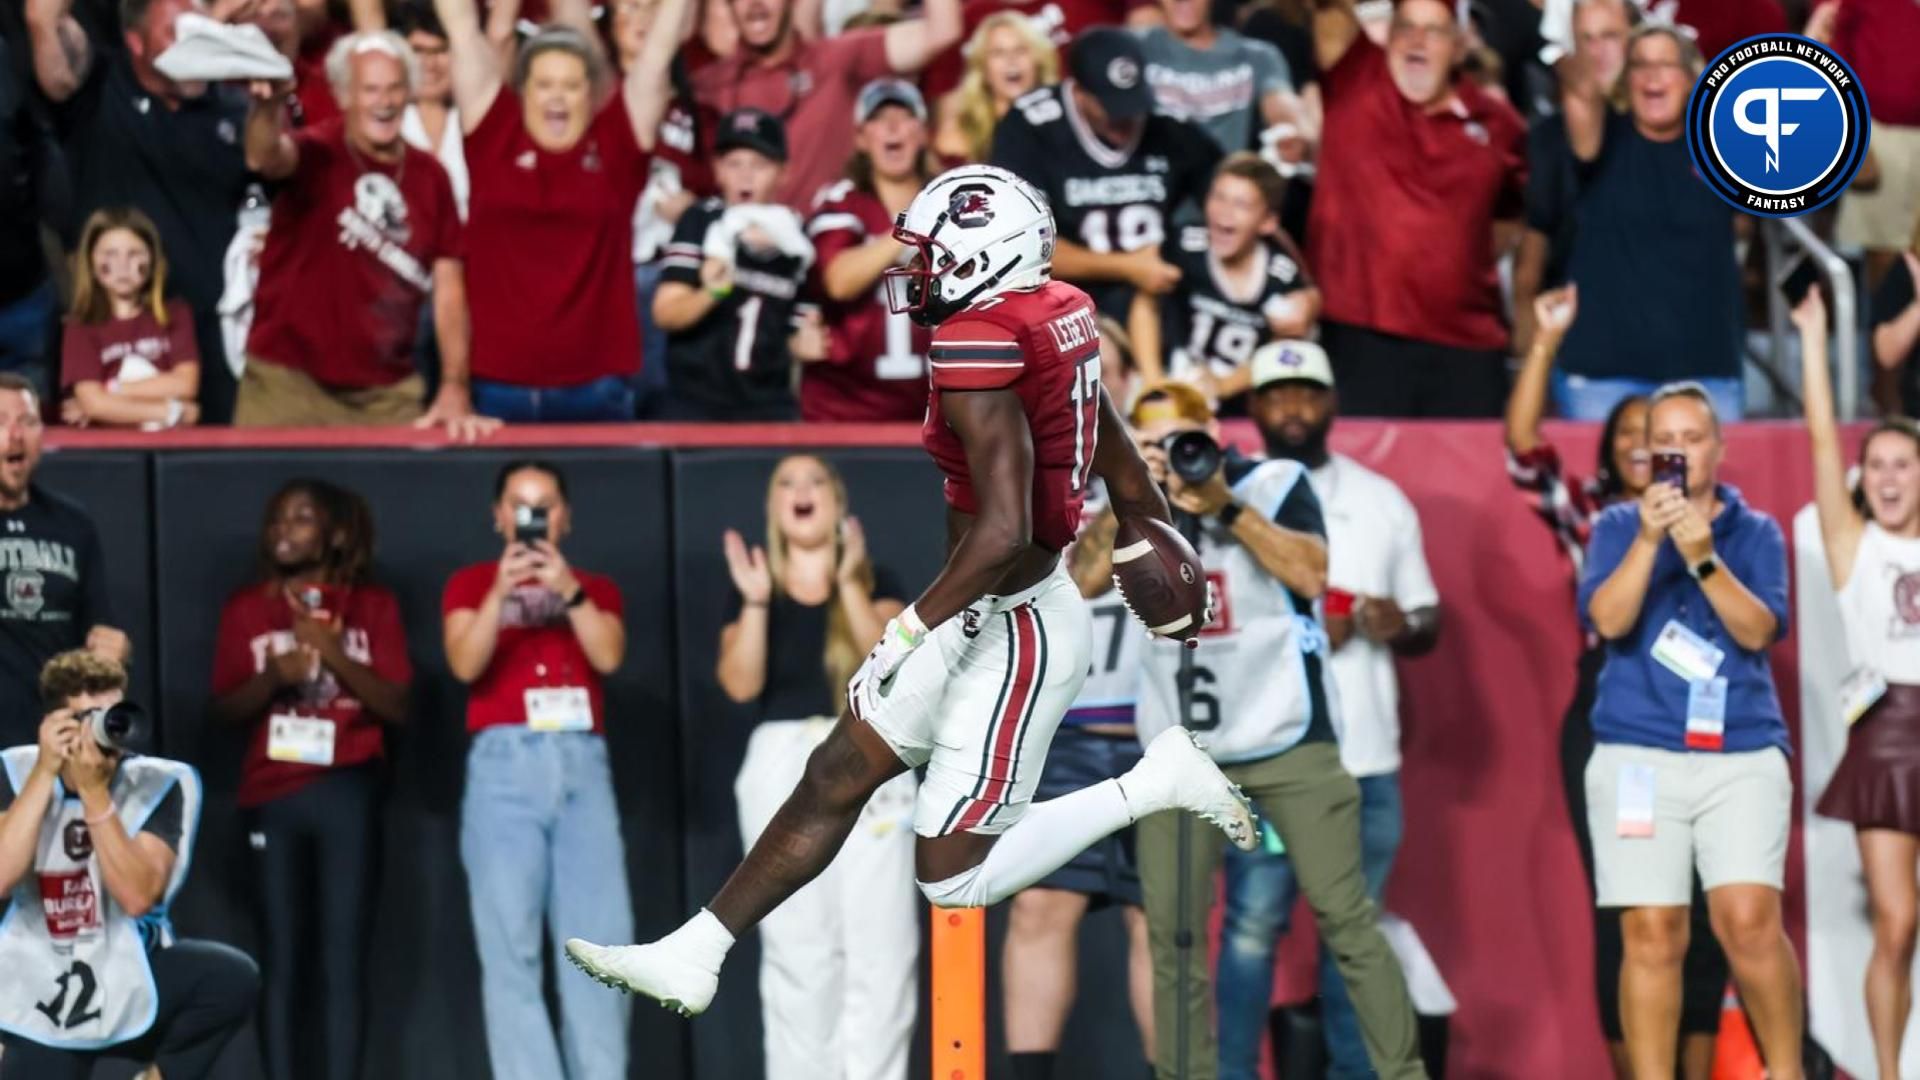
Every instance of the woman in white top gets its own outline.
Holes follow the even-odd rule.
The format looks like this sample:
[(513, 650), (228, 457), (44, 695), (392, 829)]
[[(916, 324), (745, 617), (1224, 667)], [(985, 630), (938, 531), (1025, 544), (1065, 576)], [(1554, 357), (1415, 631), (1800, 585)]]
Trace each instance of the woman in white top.
[(1875, 941), (1864, 990), (1881, 1078), (1899, 1077), (1900, 1045), (1910, 1007), (1917, 906), (1916, 869), (1920, 864), (1920, 428), (1902, 417), (1884, 420), (1868, 434), (1861, 447), (1859, 486), (1850, 492), (1846, 485), (1828, 375), (1826, 310), (1817, 287), (1792, 312), (1802, 341), (1804, 400), (1814, 466), (1815, 497), (1824, 548), (1857, 676), (1885, 681), (1886, 689), (1850, 728), (1847, 751), (1816, 807), (1820, 814), (1854, 824), (1870, 902)]

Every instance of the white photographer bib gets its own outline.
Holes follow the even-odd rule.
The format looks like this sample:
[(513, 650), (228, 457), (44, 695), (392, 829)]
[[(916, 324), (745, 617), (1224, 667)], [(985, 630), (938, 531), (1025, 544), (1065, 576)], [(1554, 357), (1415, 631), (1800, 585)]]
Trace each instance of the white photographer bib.
[[(33, 866), (12, 891), (10, 908), (0, 926), (0, 1031), (51, 1047), (76, 1050), (100, 1049), (140, 1037), (154, 1024), (157, 998), (141, 928), (147, 923), (165, 945), (173, 940), (165, 909), (187, 876), (201, 805), (199, 775), (188, 765), (163, 759), (136, 756), (122, 763), (110, 792), (120, 823), (130, 837), (136, 835), (176, 785), (182, 792), (182, 831), (174, 869), (160, 902), (140, 921), (128, 915), (110, 896), (95, 857), (81, 801), (65, 798), (58, 782), (40, 832)], [(27, 745), (0, 754), (18, 802), (39, 751)]]

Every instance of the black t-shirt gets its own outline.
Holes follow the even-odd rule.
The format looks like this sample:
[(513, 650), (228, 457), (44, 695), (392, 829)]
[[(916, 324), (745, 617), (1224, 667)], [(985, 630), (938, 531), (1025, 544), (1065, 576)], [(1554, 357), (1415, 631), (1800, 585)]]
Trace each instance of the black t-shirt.
[[(796, 409), (792, 386), (792, 356), (787, 342), (805, 275), (801, 258), (777, 251), (760, 252), (742, 243), (736, 251), (732, 293), (717, 303), (697, 325), (669, 335), (667, 359), (672, 396), (711, 411), (744, 420), (777, 418)], [(709, 227), (720, 220), (726, 209), (724, 201), (712, 197), (688, 209), (676, 225), (660, 280), (705, 289), (700, 279), (701, 250)]]
[(1734, 260), (1733, 211), (1699, 181), (1683, 138), (1660, 143), (1641, 136), (1628, 115), (1608, 112), (1602, 149), (1595, 161), (1574, 166), (1579, 183), (1568, 277), (1579, 287), (1581, 311), (1598, 316), (1576, 319), (1560, 351), (1560, 366), (1569, 374), (1601, 378), (1635, 378), (1660, 382), (1684, 378), (1738, 376), (1742, 363), (1743, 312), (1739, 269)]
[(38, 199), (53, 147), (35, 99), (29, 45), (19, 5), (0, 5), (0, 306), (10, 305), (41, 284), (46, 275), (38, 237)]
[[(1323, 510), (1307, 479), (1304, 475), (1288, 492), (1274, 512), (1271, 520), (1284, 528), (1325, 539), (1327, 535)], [(1326, 677), (1322, 656), (1318, 651), (1302, 654), (1311, 718), (1301, 742), (1330, 742), (1335, 740), (1325, 682)], [(1260, 459), (1248, 458), (1229, 447), (1223, 469), (1224, 478), (1229, 486), (1236, 484), (1264, 462)], [(1313, 602), (1307, 598), (1293, 597), (1294, 608), (1299, 614), (1311, 618), (1313, 613)], [(1176, 525), (1181, 516), (1176, 511)]]
[[(1184, 206), (1202, 201), (1222, 152), (1204, 128), (1158, 114), (1150, 116), (1136, 145), (1123, 148), (1108, 147), (1080, 120), (1065, 83), (1031, 92), (1019, 99), (996, 127), (990, 163), (1014, 173), (1043, 191), (1052, 206), (1059, 237), (1100, 253), (1127, 252), (1160, 247), (1170, 233), (1169, 223)], [(1100, 311), (1123, 320), (1132, 296), (1132, 286), (1117, 282), (1073, 282), (1091, 295)]]
[(1528, 180), (1525, 202), (1526, 226), (1547, 235), (1548, 251), (1540, 286), (1542, 291), (1565, 285), (1575, 229), (1575, 213), (1579, 182), (1563, 119), (1558, 114), (1535, 119), (1529, 129), (1527, 144)]
[[(1874, 294), (1871, 309), (1874, 328), (1898, 318), (1916, 298), (1916, 288), (1905, 259), (1897, 257)], [(1902, 361), (1899, 375), (1902, 413), (1907, 416), (1920, 416), (1920, 343)]]
[[(1244, 300), (1229, 295), (1216, 273), (1205, 226), (1186, 227), (1162, 246), (1162, 258), (1182, 271), (1178, 285), (1162, 299), (1163, 347), (1174, 360), (1169, 372), (1175, 378), (1187, 377), (1194, 366), (1202, 366), (1217, 377), (1249, 363), (1254, 350), (1273, 338), (1266, 311), (1283, 297), (1309, 287), (1312, 283), (1298, 250), (1286, 237), (1263, 240), (1265, 267), (1254, 294)], [(1244, 415), (1244, 400), (1236, 399), (1227, 415)]]
[(76, 504), (33, 485), (26, 505), (15, 511), (0, 511), (0, 748), (35, 743), (43, 711), (39, 695), (39, 676), (42, 665), (57, 653), (82, 646), (88, 631), (94, 625), (113, 625), (102, 553), (94, 524)]
[[(1280, 51), (1288, 66), (1290, 76), (1296, 91), (1318, 81), (1319, 75), (1311, 31), (1306, 25), (1294, 22), (1272, 7), (1261, 5), (1246, 12), (1239, 26), (1240, 32), (1251, 38), (1272, 44)], [(1213, 6), (1216, 24), (1233, 25), (1239, 14), (1231, 9), (1245, 7), (1230, 0), (1216, 0)]]
[[(834, 715), (835, 687), (830, 686), (824, 663), (831, 599), (819, 605), (800, 604), (777, 589), (769, 606), (767, 672), (758, 707), (760, 720), (795, 720)], [(895, 575), (885, 567), (876, 565), (872, 599), (908, 600)], [(729, 590), (725, 623), (737, 621), (742, 609), (742, 600), (737, 590)]]

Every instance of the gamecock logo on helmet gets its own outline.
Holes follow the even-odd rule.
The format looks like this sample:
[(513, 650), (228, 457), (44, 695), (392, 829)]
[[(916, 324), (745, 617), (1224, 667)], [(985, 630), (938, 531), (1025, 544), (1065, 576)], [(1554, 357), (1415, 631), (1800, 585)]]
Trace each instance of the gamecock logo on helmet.
[(975, 184), (962, 186), (953, 192), (950, 201), (948, 216), (956, 225), (965, 228), (983, 227), (994, 219), (994, 213), (987, 197), (991, 189), (984, 185)]

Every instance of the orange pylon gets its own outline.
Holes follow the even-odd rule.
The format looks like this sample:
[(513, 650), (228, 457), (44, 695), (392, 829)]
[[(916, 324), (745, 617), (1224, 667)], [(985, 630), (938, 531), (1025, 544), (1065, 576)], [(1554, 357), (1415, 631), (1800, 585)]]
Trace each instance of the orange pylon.
[(986, 1005), (985, 982), (986, 948), (985, 909), (954, 909), (932, 908), (931, 959), (932, 997), (932, 1080), (986, 1080)]
[(1766, 1074), (1763, 1060), (1734, 989), (1730, 985), (1724, 993), (1722, 1014), (1716, 1044), (1712, 1080), (1763, 1080)]

